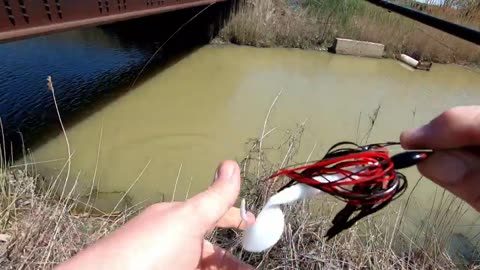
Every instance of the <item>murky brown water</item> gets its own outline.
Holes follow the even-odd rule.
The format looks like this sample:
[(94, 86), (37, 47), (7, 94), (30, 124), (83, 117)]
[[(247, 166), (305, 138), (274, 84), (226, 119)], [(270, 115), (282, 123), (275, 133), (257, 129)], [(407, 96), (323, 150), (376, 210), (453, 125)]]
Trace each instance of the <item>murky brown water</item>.
[[(424, 123), (448, 108), (458, 105), (480, 104), (480, 73), (454, 65), (434, 65), (430, 72), (408, 70), (395, 60), (380, 60), (334, 55), (326, 53), (283, 49), (259, 49), (243, 47), (205, 47), (196, 51), (68, 130), (73, 156), (71, 184), (78, 175), (80, 189), (88, 190), (94, 178), (99, 192), (111, 195), (128, 190), (134, 203), (145, 201), (170, 200), (179, 169), (181, 168), (175, 200), (184, 199), (191, 181), (190, 195), (205, 189), (211, 182), (216, 165), (223, 159), (240, 159), (245, 153), (247, 139), (260, 135), (266, 112), (278, 91), (282, 93), (271, 115), (268, 126), (278, 128), (266, 141), (266, 147), (275, 145), (284, 132), (307, 120), (306, 129), (298, 159), (305, 158), (317, 142), (313, 158), (321, 157), (329, 146), (341, 140), (355, 140), (357, 136), (357, 124), (360, 113), (362, 117), (359, 133), (364, 134), (368, 126), (368, 115), (381, 104), (380, 113), (369, 142), (398, 140), (401, 130)], [(64, 137), (53, 138), (33, 153), (37, 162), (67, 157)], [(419, 211), (410, 215), (420, 221), (422, 212), (428, 210), (436, 187), (424, 179), (413, 196), (412, 203)], [(463, 227), (459, 226), (459, 230), (470, 235), (480, 232), (480, 227), (470, 226), (478, 217), (478, 213), (470, 209), (464, 218)], [(65, 161), (37, 164), (38, 170), (45, 175), (56, 175)], [(416, 169), (409, 169), (410, 191), (418, 176)]]

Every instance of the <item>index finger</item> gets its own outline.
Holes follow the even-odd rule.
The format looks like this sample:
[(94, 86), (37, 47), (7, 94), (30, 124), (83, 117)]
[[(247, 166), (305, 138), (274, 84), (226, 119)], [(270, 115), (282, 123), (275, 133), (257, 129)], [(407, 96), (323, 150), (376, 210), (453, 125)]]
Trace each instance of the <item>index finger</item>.
[(446, 149), (459, 148), (469, 146), (476, 146), (480, 145), (480, 106), (463, 106), (453, 108), (444, 112), (427, 124), (420, 128), (404, 131), (401, 135), (400, 139), (402, 146), (406, 149)]

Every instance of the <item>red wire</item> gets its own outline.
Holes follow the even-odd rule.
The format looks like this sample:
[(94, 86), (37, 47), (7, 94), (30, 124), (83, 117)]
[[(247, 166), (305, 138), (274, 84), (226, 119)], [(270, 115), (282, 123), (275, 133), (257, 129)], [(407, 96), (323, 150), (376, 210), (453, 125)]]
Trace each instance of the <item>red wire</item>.
[[(283, 175), (289, 177), (297, 182), (317, 187), (326, 192), (339, 197), (348, 198), (348, 202), (355, 205), (366, 204), (377, 204), (390, 199), (395, 195), (396, 189), (388, 190), (389, 183), (396, 180), (396, 173), (392, 162), (385, 148), (379, 148), (374, 150), (357, 153), (353, 153), (338, 157), (319, 161), (312, 164), (290, 169), (283, 170), (271, 176), (270, 178), (278, 177)], [(347, 189), (354, 185), (361, 188), (374, 187), (378, 189), (379, 185), (384, 191), (378, 198), (376, 194), (368, 194)], [(325, 177), (330, 175), (339, 175), (339, 179), (331, 182), (321, 182), (313, 178), (321, 176)], [(351, 199), (355, 196), (364, 196), (364, 199)], [(303, 174), (308, 170), (309, 175)], [(353, 168), (361, 170), (355, 172)], [(371, 195), (371, 198), (367, 197)]]

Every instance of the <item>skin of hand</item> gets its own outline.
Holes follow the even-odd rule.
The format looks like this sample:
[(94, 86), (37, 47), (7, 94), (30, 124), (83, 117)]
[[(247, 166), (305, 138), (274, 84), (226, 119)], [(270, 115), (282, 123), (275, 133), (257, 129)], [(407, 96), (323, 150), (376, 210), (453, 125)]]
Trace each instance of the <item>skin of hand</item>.
[(403, 148), (408, 149), (433, 149), (434, 153), (427, 159), (419, 164), (418, 168), (421, 174), (443, 187), (467, 202), (475, 209), (480, 212), (480, 106), (464, 106), (452, 108), (444, 112), (425, 125), (419, 128), (405, 131), (401, 134), (400, 140)]
[(150, 206), (120, 228), (91, 246), (80, 252), (75, 256), (57, 267), (58, 270), (77, 269), (106, 269), (110, 270), (119, 269), (138, 269), (142, 270), (159, 269), (187, 270), (194, 269), (236, 269), (240, 270), (253, 268), (243, 263), (224, 250), (205, 240), (205, 235), (215, 227), (223, 227), (243, 229), (256, 221), (253, 213), (248, 213), (248, 224), (242, 222), (238, 208), (232, 207), (238, 196), (240, 188), (240, 170), (237, 163), (232, 161), (224, 161), (218, 168), (215, 176), (215, 180), (209, 189), (184, 202), (161, 203)]
[[(205, 240), (205, 235), (216, 226), (242, 229), (256, 221), (254, 215), (248, 212), (248, 224), (244, 224), (240, 219), (239, 209), (232, 207), (238, 196), (240, 188), (240, 170), (234, 161), (225, 161), (218, 167), (214, 183), (208, 190), (182, 203), (164, 203), (152, 205), (119, 229), (78, 254), (74, 257), (56, 268), (60, 270), (77, 269), (228, 269), (253, 269), (218, 247)], [(402, 146), (406, 149), (434, 149), (434, 154), (418, 165), (419, 171), (426, 177), (460, 197), (480, 212), (480, 106), (455, 107), (443, 113), (424, 126), (402, 132), (400, 139)]]

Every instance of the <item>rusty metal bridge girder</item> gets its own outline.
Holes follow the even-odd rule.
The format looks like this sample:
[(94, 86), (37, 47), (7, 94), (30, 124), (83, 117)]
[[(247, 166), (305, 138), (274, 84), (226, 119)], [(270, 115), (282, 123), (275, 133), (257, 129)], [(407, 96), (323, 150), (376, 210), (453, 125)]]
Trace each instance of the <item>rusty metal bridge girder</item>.
[(161, 13), (198, 6), (207, 5), (218, 2), (222, 2), (227, 0), (0, 0), (0, 42), (4, 42), (73, 29), (81, 27), (93, 26), (127, 20)]

